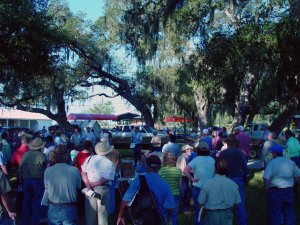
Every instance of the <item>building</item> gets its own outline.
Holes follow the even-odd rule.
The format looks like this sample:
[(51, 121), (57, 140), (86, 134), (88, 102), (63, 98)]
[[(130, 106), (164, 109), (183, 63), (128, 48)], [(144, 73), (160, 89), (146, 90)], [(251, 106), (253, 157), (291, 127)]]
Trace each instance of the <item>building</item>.
[(43, 129), (43, 126), (48, 127), (52, 125), (54, 121), (50, 119), (46, 116), (42, 114), (12, 109), (0, 109), (0, 126), (5, 127), (17, 127), (28, 128), (35, 131)]

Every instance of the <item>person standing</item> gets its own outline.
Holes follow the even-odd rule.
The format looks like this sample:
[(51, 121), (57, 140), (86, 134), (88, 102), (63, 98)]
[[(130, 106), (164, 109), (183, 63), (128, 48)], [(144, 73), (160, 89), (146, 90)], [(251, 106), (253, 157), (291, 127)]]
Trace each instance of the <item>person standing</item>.
[[(178, 225), (178, 214), (180, 203), (180, 195), (179, 188), (181, 181), (181, 176), (182, 174), (180, 169), (176, 168), (176, 159), (174, 155), (170, 152), (166, 152), (164, 155), (163, 160), (163, 166), (159, 171), (159, 175), (169, 184), (174, 198), (175, 204), (175, 206), (170, 215), (170, 219), (171, 225)], [(169, 216), (167, 210), (165, 213), (165, 217), (167, 220)]]
[(212, 149), (212, 137), (208, 134), (210, 134), (210, 131), (207, 129), (203, 129), (201, 137), (199, 141), (202, 142), (206, 142), (208, 144), (210, 152)]
[(242, 131), (244, 131), (244, 127), (241, 125), (234, 129), (235, 133), (235, 137), (239, 144), (238, 145), (238, 149), (240, 149), (244, 154), (246, 158), (247, 163), (249, 158), (249, 153), (251, 149), (251, 140), (248, 135), (247, 135)]
[(2, 151), (6, 160), (9, 165), (11, 164), (12, 156), (11, 146), (10, 145), (8, 141), (8, 134), (5, 132), (1, 134), (2, 142)]
[(41, 205), (41, 201), (43, 196), (44, 190), (44, 183), (43, 179), (47, 160), (45, 154), (41, 153), (45, 145), (45, 144), (40, 137), (36, 137), (33, 141), (29, 143), (28, 148), (29, 146), (30, 151), (26, 152), (22, 157), (19, 169), (19, 173), (20, 181), (23, 181), (23, 191), (24, 195), (22, 211), (22, 225), (35, 225), (39, 224), (42, 220), (46, 218), (46, 207)]
[(179, 157), (176, 163), (176, 167), (181, 170), (182, 175), (181, 179), (181, 183), (179, 185), (180, 194), (182, 207), (182, 211), (184, 212), (188, 212), (190, 209), (190, 205), (189, 203), (191, 195), (190, 185), (190, 181), (189, 179), (184, 172), (184, 168), (187, 166), (189, 159), (190, 156), (193, 149), (193, 147), (189, 145), (185, 145), (180, 149), (182, 150), (182, 154)]
[(71, 143), (75, 146), (80, 146), (81, 138), (81, 136), (77, 128), (74, 129), (74, 134), (72, 134), (72, 136), (70, 138), (70, 143)]
[[(145, 175), (146, 181), (148, 185), (150, 190), (153, 194), (157, 208), (161, 218), (146, 218), (144, 225), (165, 225), (166, 223), (164, 219), (165, 211), (171, 212), (175, 205), (173, 196), (169, 184), (159, 176), (158, 172), (161, 166), (161, 161), (157, 155), (151, 155), (146, 158), (147, 173)], [(136, 177), (130, 184), (130, 185), (124, 196), (122, 201), (120, 207), (117, 220), (117, 225), (125, 225), (124, 221), (123, 216), (126, 206), (133, 200), (136, 193), (137, 193), (141, 186), (139, 177)], [(161, 223), (153, 223), (153, 221), (159, 219)]]
[(6, 175), (0, 170), (0, 193), (1, 197), (0, 206), (0, 224), (6, 224), (6, 219), (5, 210), (9, 217), (13, 220), (15, 220), (16, 216), (16, 214), (11, 208), (9, 202), (10, 204), (10, 198), (8, 193), (12, 190), (9, 183)]
[(18, 169), (23, 155), (27, 152), (29, 151), (29, 149), (28, 145), (29, 139), (26, 134), (21, 137), (21, 146), (17, 149), (16, 150), (13, 154), (12, 160), (11, 163), (12, 167), (16, 167)]
[(282, 215), (283, 217), (283, 224), (288, 225), (296, 225), (296, 217), (294, 209), (294, 199), (293, 186), (295, 181), (298, 182), (300, 178), (300, 170), (296, 164), (291, 160), (283, 157), (283, 149), (279, 144), (274, 146), (269, 149), (272, 154), (273, 159), (269, 162), (266, 168), (263, 176), (265, 189), (267, 190), (268, 194), (267, 202), (268, 212), (269, 225), (278, 225), (282, 224)]
[(227, 144), (228, 148), (220, 152), (219, 159), (222, 160), (226, 160), (226, 177), (227, 177), (233, 181), (238, 185), (238, 189), (240, 196), (241, 201), (240, 202), (237, 206), (238, 222), (239, 225), (246, 225), (247, 223), (247, 215), (244, 202), (245, 198), (245, 183), (247, 182), (247, 178), (248, 172), (246, 160), (244, 154), (239, 150), (236, 147), (238, 143), (233, 134), (229, 134), (228, 138), (225, 138), (224, 141)]
[(68, 159), (68, 152), (63, 145), (58, 145), (50, 155), (51, 159), (55, 164), (45, 170), (44, 183), (45, 187), (45, 191), (48, 195), (49, 205), (48, 216), (49, 224), (53, 225), (57, 224), (57, 225), (61, 224), (76, 225), (78, 220), (77, 211), (77, 192), (81, 187), (81, 177), (79, 171), (75, 167), (71, 166), (66, 163)]
[(86, 140), (90, 140), (92, 142), (93, 146), (96, 144), (96, 138), (94, 134), (91, 130), (91, 127), (87, 126), (89, 127), (86, 127), (86, 131), (83, 136), (83, 141)]
[(158, 135), (157, 131), (153, 131), (153, 136), (151, 140), (152, 147), (152, 151), (156, 151), (160, 152), (161, 150), (161, 139)]
[(178, 155), (180, 151), (180, 147), (179, 146), (176, 142), (176, 136), (174, 134), (170, 133), (169, 136), (169, 142), (164, 145), (162, 149), (162, 151), (163, 153), (170, 152), (174, 155), (177, 160), (178, 156)]
[(96, 155), (89, 156), (85, 161), (82, 167), (82, 178), (88, 190), (92, 189), (97, 193), (101, 195), (101, 199), (93, 198), (86, 195), (85, 203), (85, 207), (86, 225), (93, 225), (97, 224), (106, 225), (108, 224), (108, 215), (110, 208), (110, 186), (115, 177), (115, 168), (113, 162), (104, 156), (113, 151), (114, 148), (115, 147), (109, 144), (108, 140), (104, 141), (100, 142), (95, 146)]
[(299, 157), (300, 153), (300, 145), (298, 139), (295, 138), (294, 135), (291, 130), (286, 130), (285, 132), (285, 136), (287, 140), (286, 144), (286, 148), (288, 156), (291, 160), (295, 162), (298, 167), (300, 167), (300, 161)]
[(137, 166), (137, 164), (141, 159), (142, 140), (142, 136), (139, 130), (139, 127), (134, 127), (134, 129), (132, 133), (132, 138), (131, 142), (134, 143), (135, 143), (134, 152), (134, 156), (135, 166)]
[[(205, 181), (214, 176), (215, 162), (215, 160), (210, 156), (210, 152), (208, 144), (205, 142), (200, 142), (198, 146), (197, 147), (197, 152), (198, 156), (191, 161), (186, 167), (184, 170), (184, 172), (189, 179), (193, 182), (192, 185), (192, 196), (194, 203), (194, 224), (196, 225), (200, 225), (200, 223), (198, 223), (198, 216), (200, 208), (199, 209), (198, 203), (197, 205), (199, 195), (201, 191), (202, 186), (204, 185)], [(191, 174), (191, 170), (193, 172), (194, 176), (194, 178)]]
[(204, 223), (206, 225), (233, 225), (233, 215), (232, 208), (241, 202), (237, 184), (232, 181), (225, 176), (226, 172), (227, 164), (225, 159), (219, 159), (216, 164), (216, 173), (213, 178), (207, 180), (202, 188), (198, 199), (199, 207), (205, 206), (207, 212), (206, 217)]
[(263, 169), (265, 169), (267, 165), (271, 160), (272, 159), (272, 155), (269, 150), (270, 150), (270, 148), (275, 146), (275, 145), (279, 144), (277, 140), (276, 139), (276, 133), (274, 132), (270, 132), (266, 141), (264, 142), (261, 154), (262, 165)]

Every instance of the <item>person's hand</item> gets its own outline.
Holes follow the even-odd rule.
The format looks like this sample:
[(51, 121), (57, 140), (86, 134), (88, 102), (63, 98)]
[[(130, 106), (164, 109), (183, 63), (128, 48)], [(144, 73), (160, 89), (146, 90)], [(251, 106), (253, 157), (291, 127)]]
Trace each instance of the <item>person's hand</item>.
[(116, 225), (125, 225), (125, 223), (124, 218), (120, 217), (118, 217)]
[(192, 178), (192, 182), (196, 183), (199, 182), (200, 179), (196, 178)]
[(16, 213), (14, 212), (7, 212), (9, 216), (12, 220), (15, 220), (16, 218)]

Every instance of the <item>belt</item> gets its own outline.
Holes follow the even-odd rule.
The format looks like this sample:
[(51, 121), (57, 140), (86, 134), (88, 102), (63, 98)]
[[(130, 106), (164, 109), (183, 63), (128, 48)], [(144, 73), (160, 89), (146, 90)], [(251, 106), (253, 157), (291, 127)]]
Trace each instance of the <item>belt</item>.
[(280, 190), (291, 189), (294, 187), (290, 187), (282, 188), (277, 187), (273, 186), (275, 187), (270, 187), (271, 190)]
[(231, 206), (230, 208), (222, 209), (205, 209), (208, 211), (223, 211), (227, 210), (232, 209)]
[(49, 199), (48, 201), (50, 205), (60, 206), (71, 205), (75, 205), (78, 203), (76, 202), (61, 203), (57, 203), (51, 202)]

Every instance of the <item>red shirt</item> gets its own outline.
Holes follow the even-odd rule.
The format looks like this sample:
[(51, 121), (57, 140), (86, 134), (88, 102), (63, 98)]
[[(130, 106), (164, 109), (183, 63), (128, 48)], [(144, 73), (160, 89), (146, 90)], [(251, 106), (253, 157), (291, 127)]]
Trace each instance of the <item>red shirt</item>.
[(14, 166), (18, 168), (20, 164), (22, 157), (23, 156), (25, 152), (29, 151), (28, 145), (27, 144), (23, 144), (13, 153), (12, 162), (11, 161), (12, 166)]
[(81, 174), (82, 170), (81, 167), (86, 159), (87, 158), (90, 156), (91, 156), (92, 153), (89, 153), (79, 152), (76, 157), (76, 163), (75, 165), (78, 169)]

